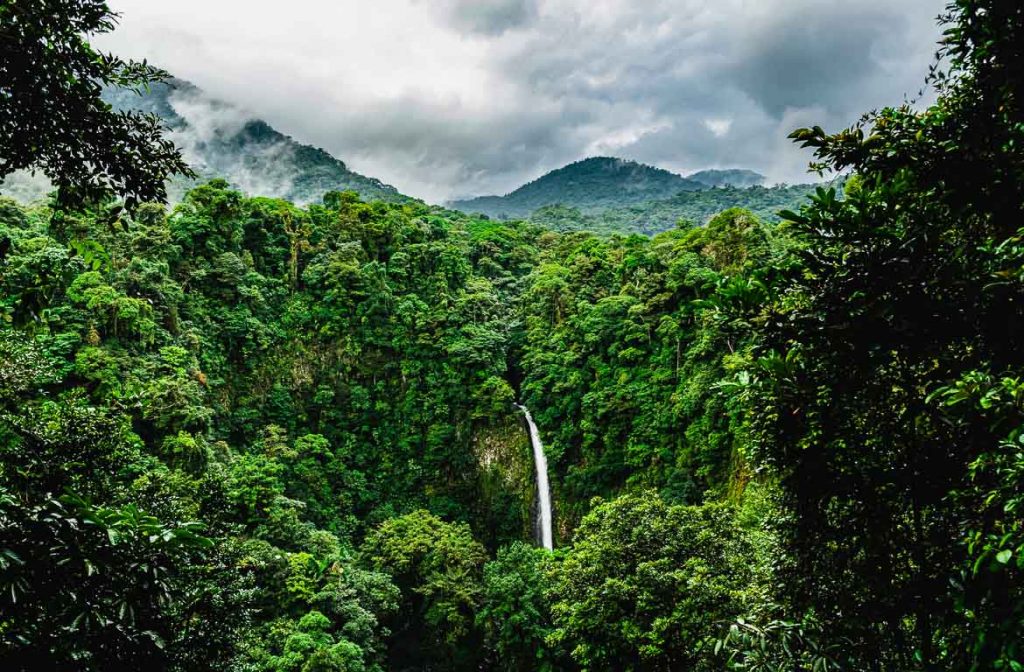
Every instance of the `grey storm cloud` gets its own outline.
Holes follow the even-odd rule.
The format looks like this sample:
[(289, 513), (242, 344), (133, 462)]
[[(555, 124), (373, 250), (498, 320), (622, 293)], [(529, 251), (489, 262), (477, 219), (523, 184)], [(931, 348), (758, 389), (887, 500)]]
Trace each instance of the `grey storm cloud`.
[(431, 2), (425, 1), (440, 10), (448, 19), (456, 29), (492, 35), (499, 35), (507, 31), (525, 26), (536, 17), (536, 2), (532, 0), (443, 0)]
[(429, 200), (507, 191), (544, 172), (590, 154), (616, 155), (683, 172), (710, 167), (747, 167), (765, 173), (773, 182), (803, 180), (809, 157), (785, 138), (793, 128), (813, 123), (837, 130), (854, 122), (865, 111), (915, 97), (923, 85), (940, 31), (935, 22), (945, 0), (660, 0), (295, 0), (284, 9), (274, 0), (156, 3), (145, 0), (114, 0), (123, 24), (100, 45), (127, 56), (145, 57), (222, 99), (240, 105), (300, 141), (322, 146), (358, 170)]
[(772, 115), (779, 116), (789, 107), (822, 107), (840, 113), (877, 103), (880, 94), (898, 98), (889, 102), (898, 103), (900, 93), (887, 90), (890, 83), (920, 87), (924, 81), (914, 81), (923, 74), (921, 68), (936, 48), (928, 38), (933, 35), (934, 21), (930, 15), (936, 3), (919, 3), (930, 11), (911, 12), (892, 3), (866, 4), (855, 13), (840, 5), (826, 6), (811, 2), (801, 2), (790, 14), (776, 15), (744, 27), (735, 46), (736, 58), (726, 76)]

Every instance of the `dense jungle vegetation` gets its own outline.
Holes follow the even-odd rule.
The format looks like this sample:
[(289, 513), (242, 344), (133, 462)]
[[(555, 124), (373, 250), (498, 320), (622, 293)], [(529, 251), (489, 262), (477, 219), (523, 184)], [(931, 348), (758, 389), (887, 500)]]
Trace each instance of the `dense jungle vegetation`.
[[(555, 231), (531, 221), (498, 221), (416, 202), (364, 202), (353, 192), (331, 191), (309, 206), (241, 194), (219, 178), (197, 186), (172, 208), (160, 204), (167, 175), (186, 169), (149, 116), (112, 110), (99, 96), (105, 84), (142, 86), (165, 75), (145, 64), (98, 57), (81, 35), (111, 30), (115, 19), (100, 0), (62, 0), (59, 11), (18, 2), (0, 4), (5, 30), (0, 41), (0, 174), (36, 165), (58, 188), (44, 205), (0, 199), (0, 661), (2, 669), (239, 671), (538, 670), (972, 671), (1024, 669), (1024, 361), (1020, 355), (1024, 309), (1024, 8), (995, 0), (957, 0), (949, 5), (932, 106), (888, 108), (833, 136), (815, 127), (793, 133), (824, 169), (850, 175), (841, 192), (824, 186), (776, 222), (738, 208), (652, 236)], [(534, 466), (517, 400), (530, 407), (546, 443), (555, 501), (556, 551), (533, 546)]]

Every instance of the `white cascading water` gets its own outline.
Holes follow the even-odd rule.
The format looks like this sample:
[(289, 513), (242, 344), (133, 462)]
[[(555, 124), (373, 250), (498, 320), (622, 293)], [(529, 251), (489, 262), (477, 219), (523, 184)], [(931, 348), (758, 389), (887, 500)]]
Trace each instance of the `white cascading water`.
[(539, 504), (538, 510), (540, 537), (540, 543), (545, 549), (552, 550), (553, 546), (551, 500), (546, 457), (537, 427), (529, 411), (524, 405), (516, 405), (523, 412), (528, 424), (530, 439), (534, 456)]

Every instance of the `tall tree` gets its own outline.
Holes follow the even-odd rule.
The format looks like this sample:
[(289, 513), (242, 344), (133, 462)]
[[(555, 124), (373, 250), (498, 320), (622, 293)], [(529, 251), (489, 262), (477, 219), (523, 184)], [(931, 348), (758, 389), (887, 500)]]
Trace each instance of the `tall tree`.
[(164, 181), (174, 173), (191, 173), (172, 141), (162, 137), (163, 125), (155, 115), (114, 110), (100, 98), (105, 85), (141, 90), (166, 77), (166, 73), (143, 62), (129, 61), (93, 49), (87, 37), (112, 31), (118, 19), (103, 0), (1, 0), (0, 5), (0, 179), (19, 169), (40, 169), (58, 187), (62, 198), (68, 201), (99, 198), (111, 190), (124, 198), (129, 205), (142, 200), (166, 200)]
[(717, 503), (703, 506), (668, 506), (652, 491), (626, 495), (606, 503), (599, 502), (580, 524), (573, 547), (548, 573), (548, 596), (554, 629), (547, 642), (564, 647), (583, 669), (639, 672), (659, 670), (709, 670), (717, 667), (711, 657), (713, 635), (723, 620), (732, 618), (746, 606), (749, 591), (756, 583), (753, 545), (728, 507)]
[(802, 268), (778, 289), (779, 300), (765, 318), (765, 341), (754, 371), (754, 443), (762, 463), (775, 469), (794, 515), (787, 539), (796, 564), (784, 585), (792, 605), (820, 614), (830, 635), (848, 638), (865, 669), (1017, 669), (1022, 663), (1018, 643), (1024, 633), (1020, 517), (1012, 502), (1020, 500), (1019, 437), (1023, 417), (1020, 404), (1021, 338), (1024, 333), (1021, 230), (1024, 212), (1024, 68), (1024, 7), (995, 0), (957, 0), (948, 6), (942, 54), (948, 69), (933, 71), (938, 103), (921, 112), (907, 106), (870, 115), (860, 125), (832, 136), (817, 128), (796, 131), (793, 137), (815, 150), (820, 167), (857, 174), (843, 199), (823, 189), (801, 213), (787, 215), (804, 247)]

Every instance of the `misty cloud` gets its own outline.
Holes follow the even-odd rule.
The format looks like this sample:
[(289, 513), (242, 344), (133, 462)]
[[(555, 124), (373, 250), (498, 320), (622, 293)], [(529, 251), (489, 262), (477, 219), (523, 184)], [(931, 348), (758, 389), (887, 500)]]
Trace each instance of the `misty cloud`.
[(247, 143), (245, 152), (239, 152), (236, 139), (253, 119), (251, 115), (240, 109), (212, 99), (198, 91), (174, 90), (167, 100), (173, 110), (185, 123), (170, 132), (170, 137), (181, 150), (184, 158), (199, 174), (211, 176), (230, 176), (233, 186), (247, 193), (262, 195), (285, 195), (292, 190), (297, 169), (293, 147), (284, 141), (254, 142)]
[(853, 123), (864, 111), (916, 95), (923, 83), (939, 32), (934, 20), (945, 0), (863, 0), (857, 4), (834, 0), (538, 0), (378, 0), (374, 3), (295, 0), (284, 10), (272, 1), (151, 3), (144, 0), (115, 0), (123, 25), (101, 44), (124, 55), (146, 57), (220, 98), (238, 104), (297, 140), (324, 147), (360, 172), (381, 178), (408, 193), (436, 201), (479, 193), (503, 193), (548, 170), (591, 154), (612, 154), (683, 172), (716, 167), (749, 167), (778, 182), (803, 180), (808, 157), (784, 137), (796, 126), (817, 123), (833, 130)]

